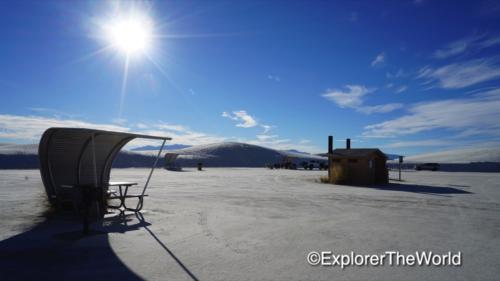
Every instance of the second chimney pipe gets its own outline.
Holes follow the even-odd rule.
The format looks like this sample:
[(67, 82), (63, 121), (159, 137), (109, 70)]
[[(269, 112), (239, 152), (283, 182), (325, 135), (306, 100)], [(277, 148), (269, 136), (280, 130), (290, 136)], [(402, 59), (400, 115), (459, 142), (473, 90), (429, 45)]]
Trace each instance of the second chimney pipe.
[(346, 149), (351, 149), (351, 142), (350, 138), (347, 138), (346, 141)]
[(328, 136), (328, 154), (332, 154), (333, 152), (333, 136)]

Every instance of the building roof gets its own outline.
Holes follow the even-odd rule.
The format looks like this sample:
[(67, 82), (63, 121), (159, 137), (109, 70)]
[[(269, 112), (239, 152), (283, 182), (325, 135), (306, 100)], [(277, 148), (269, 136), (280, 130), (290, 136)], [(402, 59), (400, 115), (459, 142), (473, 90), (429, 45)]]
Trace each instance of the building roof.
[(376, 154), (385, 158), (387, 158), (386, 156), (383, 152), (376, 148), (352, 148), (350, 149), (337, 149), (333, 150), (333, 156), (336, 157), (344, 157), (361, 158), (370, 156), (374, 154)]

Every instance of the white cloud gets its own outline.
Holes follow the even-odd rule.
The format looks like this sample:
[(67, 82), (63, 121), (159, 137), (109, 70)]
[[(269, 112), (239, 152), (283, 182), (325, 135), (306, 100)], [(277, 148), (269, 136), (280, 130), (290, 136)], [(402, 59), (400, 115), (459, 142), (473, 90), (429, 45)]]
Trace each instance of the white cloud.
[[(220, 136), (194, 131), (187, 127), (182, 125), (171, 124), (160, 121), (156, 123), (137, 123), (133, 125), (134, 130), (124, 125), (94, 123), (72, 119), (61, 119), (49, 117), (35, 116), (4, 115), (0, 114), (0, 139), (37, 143), (45, 130), (51, 127), (62, 127), (91, 128), (105, 130), (125, 132), (134, 132), (144, 134), (159, 136), (167, 136), (172, 138), (172, 143), (191, 145), (199, 145), (229, 141), (239, 141), (263, 146), (276, 149), (296, 149), (311, 152), (320, 152), (321, 150), (314, 146), (302, 142), (294, 143), (287, 139), (283, 139), (276, 135), (270, 135), (262, 134), (251, 140)], [(158, 145), (157, 141), (137, 139), (127, 145), (126, 149), (147, 145)]]
[(137, 127), (139, 129), (146, 129), (150, 127), (146, 124), (142, 123), (138, 123), (134, 125), (136, 126), (134, 127)]
[(115, 118), (111, 120), (112, 122), (112, 123), (120, 125), (126, 124), (127, 123), (127, 119), (123, 118)]
[(438, 129), (443, 130), (448, 130), (456, 132), (458, 137), (462, 137), (474, 135), (500, 136), (500, 99), (500, 89), (497, 89), (465, 99), (450, 99), (416, 104), (409, 109), (409, 114), (390, 120), (380, 123), (366, 126), (363, 135), (366, 137), (391, 137), (403, 135), (409, 135)]
[(384, 63), (385, 61), (385, 53), (381, 52), (383, 53), (378, 54), (372, 62), (371, 61), (371, 66), (373, 67)]
[(390, 143), (381, 147), (388, 148), (398, 148), (417, 147), (425, 147), (446, 146), (450, 146), (456, 144), (455, 142), (448, 140), (432, 139), (427, 140), (405, 141), (403, 141)]
[(93, 123), (72, 119), (61, 119), (49, 117), (33, 116), (2, 115), (1, 115), (0, 116), (0, 138), (7, 139), (28, 140), (32, 141), (34, 140), (38, 141), (45, 130), (51, 127), (64, 127), (87, 128), (125, 132), (129, 131), (129, 128), (122, 126), (110, 124), (105, 124)]
[(495, 45), (500, 44), (500, 36), (495, 36), (497, 37), (491, 37), (481, 42), (481, 46), (485, 48), (490, 47)]
[(436, 50), (433, 54), (433, 57), (439, 59), (443, 59), (473, 51), (478, 51), (482, 49), (490, 47), (495, 45), (500, 44), (500, 36), (494, 37), (489, 37), (485, 35), (473, 35), (475, 36), (466, 37), (452, 42), (448, 44), (445, 48)]
[(222, 112), (222, 117), (228, 118), (234, 121), (240, 122), (236, 124), (237, 127), (248, 128), (254, 127), (258, 125), (258, 123), (255, 119), (255, 118), (250, 115), (244, 110), (241, 110), (237, 111), (233, 111), (232, 114), (227, 112)]
[(264, 129), (263, 134), (265, 134), (269, 132), (273, 127), (274, 126), (261, 124), (260, 126)]
[(336, 103), (339, 107), (344, 108), (355, 108), (362, 105), (363, 101), (363, 96), (374, 91), (374, 89), (369, 89), (364, 86), (358, 85), (346, 85), (347, 91), (338, 90), (336, 89), (330, 90), (326, 93), (322, 95), (324, 97)]
[(358, 20), (358, 13), (356, 12), (351, 12), (349, 19), (349, 21), (353, 22), (357, 22)]
[(278, 135), (258, 135), (256, 136), (257, 140), (262, 141), (266, 141), (278, 138)]
[(464, 62), (451, 64), (437, 68), (433, 68), (428, 66), (421, 69), (420, 70), (417, 78), (426, 79), (423, 83), (437, 83), (439, 87), (446, 89), (457, 89), (466, 87), (490, 80), (500, 78), (500, 67), (493, 59), (475, 59)]
[(30, 107), (28, 109), (36, 114), (53, 117), (57, 119), (61, 118), (65, 118), (72, 119), (77, 118), (81, 115), (70, 113), (55, 109), (51, 108), (39, 107)]
[(352, 108), (359, 112), (366, 114), (379, 113), (384, 113), (392, 111), (402, 107), (404, 105), (397, 103), (393, 103), (380, 105), (368, 106), (364, 105), (364, 96), (376, 90), (374, 89), (369, 89), (364, 86), (358, 85), (347, 85), (344, 87), (348, 90), (344, 91), (335, 89), (329, 91), (321, 96), (335, 103), (342, 108)]
[(179, 132), (188, 132), (189, 130), (190, 129), (186, 127), (181, 125), (174, 125), (166, 123), (164, 123), (160, 121), (159, 124), (155, 124), (154, 127), (158, 129), (170, 131)]
[(229, 119), (235, 121), (240, 122), (236, 124), (237, 127), (246, 128), (250, 128), (258, 126), (262, 128), (263, 130), (262, 134), (266, 134), (270, 132), (275, 126), (264, 124), (257, 122), (256, 118), (247, 113), (245, 110), (241, 110), (237, 111), (233, 111), (232, 113), (224, 112), (223, 112), (221, 116)]
[(311, 143), (299, 141), (299, 143), (293, 142), (289, 139), (280, 138), (278, 135), (257, 135), (255, 140), (238, 140), (240, 141), (252, 144), (271, 148), (281, 150), (285, 150), (294, 149), (305, 152), (314, 153), (324, 152), (324, 150), (315, 146), (310, 144)]
[(364, 106), (357, 108), (357, 111), (367, 114), (378, 113), (385, 113), (393, 111), (399, 109), (403, 107), (403, 104), (399, 103), (391, 103), (387, 104), (371, 106)]
[(404, 69), (399, 69), (397, 72), (393, 73), (388, 72), (386, 73), (386, 77), (389, 79), (398, 78), (402, 77), (406, 75), (403, 70)]
[[(182, 131), (184, 132), (176, 131), (172, 131), (165, 129), (151, 129), (149, 130), (141, 131), (141, 133), (152, 135), (167, 136), (172, 138), (172, 143), (182, 144), (189, 145), (199, 145), (208, 144), (227, 141), (231, 140), (231, 138), (223, 137), (204, 133), (190, 130)], [(147, 144), (147, 141), (142, 141), (141, 145)]]
[[(7, 139), (25, 141), (31, 141), (38, 142), (43, 132), (50, 127), (64, 127), (87, 128), (125, 132), (131, 132), (132, 130), (124, 124), (120, 125), (95, 123), (72, 119), (61, 119), (48, 117), (34, 116), (0, 115), (0, 139)], [(178, 125), (171, 125), (160, 122), (156, 124), (136, 124), (136, 129), (132, 132), (161, 136), (167, 136), (172, 137), (174, 142), (190, 145), (205, 144), (223, 141), (227, 140), (227, 138), (197, 132), (190, 130), (186, 127)], [(138, 146), (155, 143), (147, 140), (136, 140), (133, 145)]]
[(399, 87), (395, 90), (395, 93), (399, 93), (398, 94), (403, 92), (407, 90), (407, 86), (404, 85)]
[(281, 79), (279, 76), (275, 75), (271, 75), (270, 73), (267, 77), (268, 79), (276, 82), (280, 82), (281, 80)]
[(467, 38), (452, 42), (449, 44), (443, 49), (439, 49), (434, 52), (433, 56), (436, 58), (442, 59), (461, 54), (465, 52), (469, 46), (473, 41), (471, 38)]
[(238, 119), (237, 117), (232, 115), (229, 113), (224, 111), (221, 116), (227, 118), (231, 119), (232, 120), (237, 121)]

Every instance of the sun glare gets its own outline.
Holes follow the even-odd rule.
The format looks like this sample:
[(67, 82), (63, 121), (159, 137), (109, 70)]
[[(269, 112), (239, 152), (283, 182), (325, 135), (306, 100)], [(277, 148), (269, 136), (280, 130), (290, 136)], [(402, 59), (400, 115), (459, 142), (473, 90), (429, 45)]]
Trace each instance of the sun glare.
[[(103, 42), (104, 47), (91, 55), (105, 53), (111, 54), (118, 61), (123, 62), (123, 74), (122, 78), (120, 96), (118, 118), (121, 118), (123, 106), (127, 90), (127, 83), (129, 78), (129, 70), (133, 62), (140, 59), (146, 59), (152, 62), (155, 66), (159, 68), (158, 63), (154, 60), (156, 38), (163, 37), (154, 33), (158, 30), (154, 30), (155, 25), (153, 19), (148, 12), (147, 7), (137, 6), (133, 5), (128, 7), (118, 5), (113, 8), (107, 16), (102, 15), (99, 20), (94, 21), (97, 25), (98, 34), (94, 36)], [(114, 4), (119, 4), (122, 2), (111, 2)], [(130, 4), (136, 2), (126, 2)]]
[(107, 26), (107, 38), (112, 46), (128, 55), (146, 52), (150, 47), (153, 34), (152, 24), (150, 19), (146, 17), (134, 16), (135, 17), (118, 18), (111, 21)]

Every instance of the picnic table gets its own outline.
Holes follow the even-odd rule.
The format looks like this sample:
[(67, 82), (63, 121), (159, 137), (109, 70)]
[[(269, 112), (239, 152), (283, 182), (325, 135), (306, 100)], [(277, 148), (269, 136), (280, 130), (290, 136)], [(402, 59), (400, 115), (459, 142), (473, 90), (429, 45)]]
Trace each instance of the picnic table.
[[(108, 183), (108, 187), (118, 187), (118, 190), (108, 189), (108, 193), (107, 200), (119, 199), (120, 203), (119, 205), (112, 205), (108, 204), (107, 207), (114, 209), (123, 209), (132, 211), (137, 212), (141, 210), (143, 205), (143, 197), (149, 196), (145, 194), (128, 194), (130, 186), (135, 186), (139, 183), (135, 182), (117, 181), (111, 181)], [(131, 208), (127, 207), (126, 202), (126, 198), (138, 198), (139, 202), (135, 208)]]
[[(78, 209), (78, 202), (82, 202), (81, 207), (83, 223), (83, 233), (88, 234), (91, 211), (92, 205), (96, 203), (105, 207), (103, 208), (109, 208), (121, 210), (127, 210), (135, 212), (139, 212), (143, 206), (143, 198), (149, 195), (144, 194), (144, 192), (140, 194), (129, 194), (129, 188), (138, 184), (137, 182), (127, 182), (122, 181), (118, 182), (108, 182), (107, 189), (97, 188), (91, 184), (65, 184), (61, 185), (61, 192), (66, 192), (65, 200), (61, 200), (61, 202), (67, 202), (73, 205), (73, 208)], [(138, 202), (135, 208), (130, 208), (126, 206), (126, 198), (138, 198)], [(110, 205), (108, 201), (113, 199), (121, 201), (119, 205)], [(109, 189), (109, 187), (118, 187), (118, 190)], [(79, 197), (81, 199), (74, 200)]]

